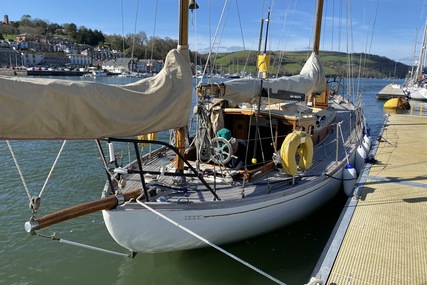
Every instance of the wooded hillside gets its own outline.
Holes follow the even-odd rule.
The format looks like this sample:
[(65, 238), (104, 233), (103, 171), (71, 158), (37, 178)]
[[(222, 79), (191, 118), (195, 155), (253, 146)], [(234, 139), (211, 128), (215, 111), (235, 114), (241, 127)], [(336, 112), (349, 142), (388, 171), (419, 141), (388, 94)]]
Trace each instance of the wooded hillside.
[[(352, 54), (348, 57), (346, 53), (340, 52), (321, 51), (320, 56), (325, 72), (327, 76), (348, 76), (349, 67), (352, 67), (353, 72), (357, 72), (351, 77), (358, 77), (389, 78), (387, 77), (405, 78), (410, 68), (409, 66), (399, 62), (394, 61), (382, 56), (357, 53)], [(215, 56), (211, 56), (211, 61), (215, 71), (232, 74), (238, 73), (243, 71), (248, 74), (256, 74), (256, 65), (257, 51), (239, 51), (239, 52), (219, 54)], [(270, 76), (294, 75), (299, 73), (311, 52), (305, 51), (300, 51), (296, 52), (271, 52)], [(197, 55), (197, 59), (198, 64), (205, 64), (207, 55)], [(362, 66), (361, 70), (358, 66)]]
[[(0, 40), (4, 38), (14, 40), (19, 33), (26, 33), (35, 37), (39, 35), (45, 38), (58, 37), (70, 40), (80, 44), (84, 43), (94, 46), (106, 46), (113, 50), (121, 50), (125, 55), (140, 58), (164, 59), (168, 51), (176, 46), (177, 41), (169, 38), (162, 39), (157, 37), (148, 38), (144, 31), (136, 34), (129, 34), (124, 37), (120, 35), (105, 35), (101, 31), (89, 29), (83, 26), (78, 27), (73, 23), (58, 24), (39, 19), (32, 19), (30, 15), (23, 15), (21, 19), (10, 24), (0, 23)], [(347, 76), (351, 66), (356, 67), (351, 70), (359, 73), (351, 75), (355, 77), (363, 77), (386, 78), (390, 77), (403, 78), (407, 75), (410, 67), (406, 65), (381, 56), (356, 53), (349, 57), (344, 53), (340, 52), (320, 51), (320, 57), (325, 69), (326, 75), (331, 76), (335, 75), (342, 76)], [(234, 74), (242, 72), (256, 74), (256, 65), (257, 51), (240, 51), (231, 53), (218, 54), (211, 57), (211, 69), (217, 72)], [(298, 52), (270, 52), (271, 58), (270, 76), (291, 75), (298, 74), (311, 52), (305, 51)], [(202, 55), (192, 52), (190, 60), (198, 65), (205, 66), (207, 55)], [(359, 65), (362, 65), (362, 69), (358, 69)]]

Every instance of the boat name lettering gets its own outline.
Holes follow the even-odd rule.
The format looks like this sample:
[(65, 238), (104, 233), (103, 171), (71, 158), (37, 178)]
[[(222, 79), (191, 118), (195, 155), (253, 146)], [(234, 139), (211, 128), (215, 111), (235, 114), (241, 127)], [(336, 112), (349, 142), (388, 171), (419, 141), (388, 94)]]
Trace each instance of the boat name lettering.
[(200, 215), (196, 215), (194, 216), (185, 216), (185, 220), (199, 220), (204, 218), (204, 216)]

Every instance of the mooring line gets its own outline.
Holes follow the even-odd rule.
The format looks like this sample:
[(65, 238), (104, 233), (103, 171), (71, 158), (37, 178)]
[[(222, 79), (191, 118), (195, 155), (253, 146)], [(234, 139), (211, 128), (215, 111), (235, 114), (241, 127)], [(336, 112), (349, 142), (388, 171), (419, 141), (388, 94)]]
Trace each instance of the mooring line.
[(140, 196), (137, 200), (136, 198), (137, 203), (139, 204), (148, 210), (174, 225), (193, 236), (223, 253), (237, 261), (257, 272), (262, 275), (277, 283), (277, 284), (286, 285), (285, 283), (279, 280), (265, 272), (252, 265), (220, 247), (199, 235), (195, 233), (189, 229), (181, 225), (169, 218), (152, 208), (144, 203), (140, 201), (139, 202)]

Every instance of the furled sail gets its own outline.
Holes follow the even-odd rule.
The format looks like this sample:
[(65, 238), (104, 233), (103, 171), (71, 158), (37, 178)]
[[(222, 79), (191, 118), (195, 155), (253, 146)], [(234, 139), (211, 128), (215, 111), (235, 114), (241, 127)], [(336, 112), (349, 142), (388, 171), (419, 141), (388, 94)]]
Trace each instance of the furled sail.
[(146, 78), (134, 83), (125, 85), (110, 85), (92, 82), (83, 82), (68, 80), (15, 77), (0, 76), (0, 137), (4, 139), (91, 139), (96, 138), (133, 136), (139, 134), (148, 133), (185, 126), (188, 122), (191, 104), (192, 84), (192, 75), (187, 48), (180, 47), (180, 49), (170, 51), (165, 60), (164, 68), (154, 77)]
[[(325, 91), (325, 77), (322, 65), (317, 54), (313, 52), (303, 67), (299, 75), (291, 76), (285, 76), (275, 79), (268, 79), (263, 81), (262, 88), (266, 90), (270, 97), (279, 99), (290, 100), (304, 100), (306, 95), (307, 96), (315, 92), (320, 92)], [(261, 79), (237, 79), (225, 82), (225, 93), (223, 97), (236, 103), (243, 102), (248, 102), (261, 93)]]

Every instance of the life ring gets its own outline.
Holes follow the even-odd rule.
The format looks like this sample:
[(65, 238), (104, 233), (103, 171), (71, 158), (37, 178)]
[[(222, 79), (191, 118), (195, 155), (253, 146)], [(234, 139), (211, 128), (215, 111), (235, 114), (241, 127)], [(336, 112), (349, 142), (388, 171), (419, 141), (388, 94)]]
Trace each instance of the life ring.
[(306, 170), (310, 168), (312, 164), (313, 154), (313, 143), (310, 135), (308, 135), (304, 132), (300, 131), (295, 131), (287, 135), (281, 146), (280, 154), (282, 161), (282, 165), (285, 172), (289, 175), (293, 175), (298, 173), (297, 169), (296, 158), (296, 154), (299, 154), (300, 158), (299, 163), (299, 168)]

